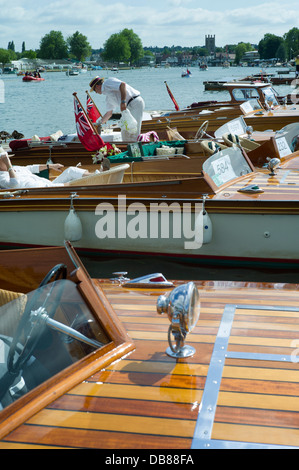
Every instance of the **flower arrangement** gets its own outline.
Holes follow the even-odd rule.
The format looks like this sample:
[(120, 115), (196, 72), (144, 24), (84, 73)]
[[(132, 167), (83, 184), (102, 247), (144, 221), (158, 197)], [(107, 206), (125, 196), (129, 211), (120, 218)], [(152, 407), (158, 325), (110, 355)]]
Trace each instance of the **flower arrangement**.
[(96, 153), (97, 154), (92, 155), (92, 160), (94, 164), (96, 164), (101, 163), (103, 159), (113, 155), (116, 155), (122, 152), (121, 151), (115, 144), (112, 144), (111, 147), (113, 147), (108, 149), (106, 145), (98, 150)]

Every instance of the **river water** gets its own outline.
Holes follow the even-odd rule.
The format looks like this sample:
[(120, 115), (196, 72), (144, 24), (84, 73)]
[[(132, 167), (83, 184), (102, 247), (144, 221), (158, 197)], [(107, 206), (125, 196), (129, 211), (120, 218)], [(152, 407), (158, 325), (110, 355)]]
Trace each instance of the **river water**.
[[(84, 108), (86, 104), (86, 95), (85, 90), (89, 90), (89, 82), (98, 74), (103, 77), (114, 76), (128, 83), (139, 90), (145, 101), (146, 111), (161, 110), (174, 110), (174, 106), (169, 96), (164, 82), (166, 81), (181, 109), (196, 101), (229, 99), (229, 95), (222, 91), (204, 91), (203, 81), (210, 80), (230, 80), (261, 72), (259, 68), (232, 67), (228, 69), (217, 67), (210, 68), (206, 71), (201, 71), (196, 67), (190, 67), (192, 74), (190, 78), (181, 78), (181, 68), (149, 68), (125, 70), (116, 73), (106, 70), (94, 72), (90, 71), (76, 76), (68, 76), (63, 72), (46, 72), (41, 75), (46, 81), (38, 82), (23, 82), (21, 76), (11, 75), (0, 75), (4, 89), (4, 103), (0, 102), (0, 129), (9, 132), (16, 130), (22, 133), (29, 138), (36, 134), (40, 136), (46, 136), (60, 130), (66, 134), (75, 133), (75, 126), (73, 100), (73, 93), (76, 92)], [(101, 112), (105, 113), (105, 96), (94, 95), (94, 99)], [(290, 92), (290, 87), (281, 86), (276, 89), (282, 95)], [(267, 68), (267, 73), (275, 73), (277, 69)]]
[[(41, 82), (23, 82), (21, 76), (11, 75), (0, 75), (0, 83), (2, 87), (4, 99), (0, 103), (0, 130), (4, 130), (10, 133), (15, 129), (29, 138), (36, 134), (40, 136), (46, 136), (59, 130), (66, 134), (75, 133), (75, 126), (73, 100), (73, 93), (76, 92), (84, 107), (86, 103), (86, 95), (85, 90), (89, 90), (89, 82), (98, 74), (103, 77), (114, 76), (128, 83), (141, 92), (146, 104), (146, 111), (161, 110), (173, 110), (174, 106), (167, 92), (164, 81), (166, 81), (181, 109), (194, 102), (208, 100), (225, 100), (230, 98), (226, 92), (212, 91), (205, 91), (203, 81), (210, 80), (230, 80), (261, 72), (259, 68), (239, 67), (232, 67), (226, 70), (220, 67), (210, 68), (206, 71), (201, 71), (196, 67), (190, 67), (192, 74), (190, 78), (181, 78), (181, 68), (152, 68), (134, 69), (115, 72), (107, 71), (88, 72), (75, 76), (68, 77), (64, 72), (46, 72), (41, 75), (46, 79)], [(198, 279), (206, 279), (279, 282), (299, 282), (299, 273), (295, 271), (281, 271), (257, 270), (235, 268), (203, 267), (187, 266), (151, 258), (135, 259), (125, 258), (117, 259), (104, 257), (93, 261), (84, 257), (83, 261), (93, 277), (111, 276), (114, 271), (127, 271), (131, 278), (151, 272), (161, 272), (169, 278)], [(101, 112), (105, 113), (105, 101), (103, 96), (95, 95), (94, 99)], [(290, 86), (279, 86), (275, 87), (280, 95), (284, 95), (293, 91)], [(275, 73), (277, 68), (267, 68), (267, 73)]]

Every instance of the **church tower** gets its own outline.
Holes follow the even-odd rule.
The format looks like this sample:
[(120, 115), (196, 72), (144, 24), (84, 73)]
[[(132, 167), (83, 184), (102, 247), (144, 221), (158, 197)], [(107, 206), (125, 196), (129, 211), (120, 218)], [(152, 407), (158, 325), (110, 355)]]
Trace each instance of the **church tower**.
[(210, 55), (215, 53), (215, 35), (206, 35), (205, 38), (205, 46), (207, 50), (208, 50)]

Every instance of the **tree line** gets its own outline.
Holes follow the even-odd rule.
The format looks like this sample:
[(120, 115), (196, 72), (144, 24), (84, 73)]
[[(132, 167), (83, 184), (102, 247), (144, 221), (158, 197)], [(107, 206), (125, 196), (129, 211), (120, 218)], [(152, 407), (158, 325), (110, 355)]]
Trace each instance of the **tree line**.
[[(86, 36), (77, 31), (66, 39), (64, 39), (62, 32), (53, 30), (41, 38), (39, 49), (35, 50), (26, 50), (25, 42), (22, 43), (22, 52), (16, 52), (13, 40), (9, 42), (7, 49), (0, 49), (0, 63), (7, 63), (22, 57), (58, 60), (59, 59), (74, 59), (79, 61), (83, 61), (90, 57), (95, 51), (91, 46)], [(103, 61), (114, 62), (123, 62), (131, 65), (136, 64), (146, 55), (154, 56), (159, 53), (165, 58), (172, 56), (179, 56), (183, 54), (188, 54), (195, 59), (209, 55), (209, 51), (204, 47), (200, 46), (188, 47), (175, 46), (159, 48), (157, 47), (143, 47), (141, 40), (132, 30), (126, 28), (119, 32), (111, 35), (104, 44), (103, 48), (99, 49), (100, 54)], [(260, 59), (266, 59), (276, 58), (281, 61), (286, 61), (296, 57), (299, 53), (299, 29), (294, 27), (281, 37), (273, 34), (268, 33), (255, 45), (243, 42), (238, 43), (215, 48), (215, 52), (235, 54), (235, 62), (239, 63), (245, 52), (257, 49), (260, 55)]]

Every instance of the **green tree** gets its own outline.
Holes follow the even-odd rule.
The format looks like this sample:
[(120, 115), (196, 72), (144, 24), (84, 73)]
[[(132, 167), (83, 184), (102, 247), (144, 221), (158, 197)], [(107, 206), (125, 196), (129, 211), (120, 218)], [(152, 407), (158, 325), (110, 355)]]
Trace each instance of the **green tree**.
[(84, 61), (87, 57), (91, 55), (92, 48), (91, 47), (87, 39), (87, 37), (77, 31), (74, 34), (68, 38), (67, 42), (69, 46), (69, 50), (71, 55), (75, 57), (78, 61)]
[(10, 48), (7, 50), (9, 55), (9, 59), (10, 61), (15, 60), (16, 60), (17, 56), (16, 52), (11, 48)]
[(107, 61), (134, 63), (144, 56), (144, 52), (140, 38), (131, 30), (127, 29), (123, 29), (120, 33), (116, 33), (110, 36), (104, 45), (104, 49), (102, 53), (102, 58)]
[(31, 59), (36, 59), (37, 57), (37, 53), (31, 49), (29, 50), (25, 50), (22, 52), (20, 56), (23, 57), (25, 57)]
[(198, 55), (201, 57), (205, 57), (209, 55), (209, 52), (207, 48), (205, 47), (201, 47), (199, 48), (198, 49)]
[(102, 58), (106, 61), (119, 62), (123, 61), (124, 62), (129, 62), (131, 52), (129, 43), (126, 37), (119, 34), (115, 33), (108, 38), (104, 45), (104, 49), (102, 53)]
[(295, 27), (290, 30), (284, 36), (285, 45), (287, 53), (287, 57), (288, 59), (292, 59), (298, 55), (299, 53), (299, 29)]
[(0, 64), (3, 64), (3, 66), (8, 63), (10, 63), (10, 55), (9, 50), (0, 48)]
[(140, 39), (137, 34), (134, 33), (132, 29), (130, 29), (124, 28), (126, 29), (122, 30), (120, 34), (127, 39), (130, 49), (130, 62), (131, 64), (135, 63), (144, 56), (144, 52), (141, 40)]
[(287, 54), (285, 42), (282, 42), (279, 46), (276, 52), (275, 57), (282, 61), (285, 61), (287, 57)]
[(247, 52), (253, 50), (253, 49), (250, 43), (245, 43), (241, 42), (236, 46), (235, 50), (236, 58), (235, 56), (235, 61), (238, 65), (240, 62), (246, 51)]
[(40, 42), (39, 57), (46, 59), (62, 59), (68, 57), (68, 49), (67, 44), (63, 37), (62, 33), (59, 31), (52, 31), (47, 34), (42, 38)]
[(25, 41), (23, 41), (22, 44), (22, 53), (26, 50), (25, 43)]
[(259, 54), (261, 59), (266, 59), (277, 58), (276, 54), (279, 47), (283, 42), (283, 38), (275, 35), (273, 34), (268, 33), (266, 34), (265, 34), (263, 39), (259, 42), (258, 47)]
[(14, 51), (15, 51), (15, 48), (14, 41), (10, 41), (8, 44), (8, 49)]

